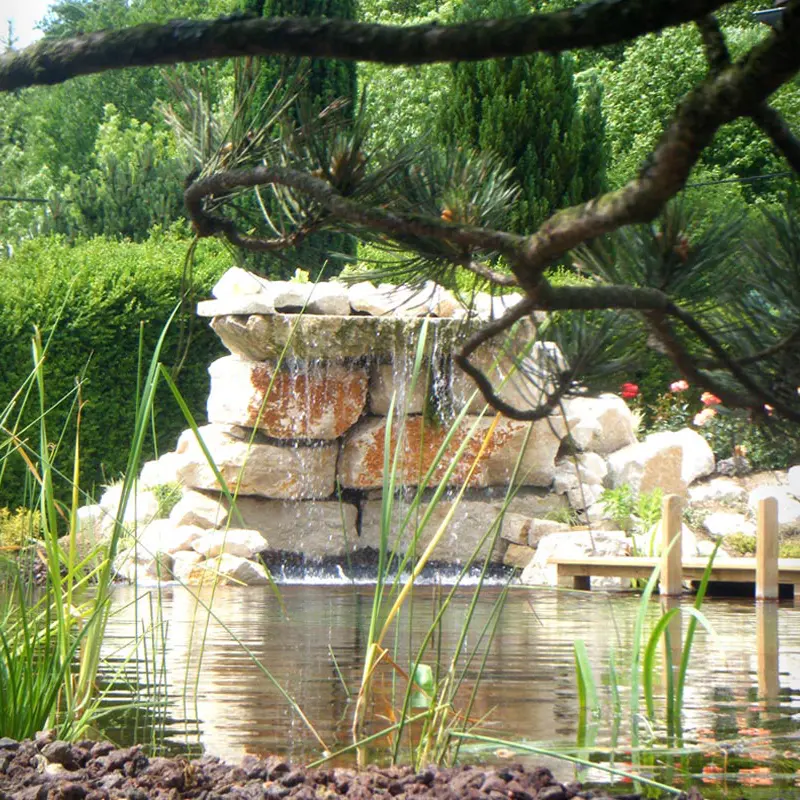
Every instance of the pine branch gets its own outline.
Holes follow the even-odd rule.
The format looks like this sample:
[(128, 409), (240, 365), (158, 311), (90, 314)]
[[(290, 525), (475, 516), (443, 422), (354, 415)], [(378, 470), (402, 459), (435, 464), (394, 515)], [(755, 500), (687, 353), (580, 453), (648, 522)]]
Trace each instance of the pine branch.
[(210, 21), (174, 20), (165, 24), (147, 24), (116, 31), (102, 31), (68, 39), (47, 39), (22, 51), (0, 56), (0, 92), (40, 84), (56, 84), (77, 76), (114, 69), (171, 64), (232, 57), (278, 55), (368, 61), (390, 64), (416, 64), (486, 59), (608, 45), (690, 21), (725, 5), (732, 0), (596, 0), (572, 9), (517, 18), (448, 25), (389, 26), (330, 19), (226, 17)]

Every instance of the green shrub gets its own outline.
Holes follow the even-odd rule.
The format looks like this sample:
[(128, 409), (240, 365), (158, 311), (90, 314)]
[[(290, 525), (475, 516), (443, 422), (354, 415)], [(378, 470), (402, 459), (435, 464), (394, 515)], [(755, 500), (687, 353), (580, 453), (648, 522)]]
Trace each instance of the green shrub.
[(159, 484), (152, 488), (152, 492), (156, 499), (158, 505), (157, 518), (162, 519), (168, 517), (170, 513), (180, 500), (182, 496), (182, 485), (177, 482), (167, 482), (169, 483)]
[[(9, 401), (31, 372), (31, 339), (35, 325), (42, 331), (43, 341), (53, 334), (44, 368), (51, 435), (64, 430), (55, 465), (69, 477), (72, 473), (72, 443), (75, 439), (75, 414), (71, 410), (77, 378), (81, 375), (81, 486), (89, 489), (118, 475), (125, 468), (134, 422), (140, 335), (145, 366), (180, 296), (188, 241), (175, 233), (154, 232), (145, 243), (117, 242), (98, 237), (69, 248), (59, 237), (42, 237), (24, 242), (4, 265), (4, 290), (0, 298), (0, 408)], [(161, 357), (167, 366), (179, 362), (190, 333), (189, 347), (177, 383), (197, 419), (204, 418), (208, 387), (207, 364), (223, 353), (221, 344), (206, 324), (187, 315), (184, 321), (174, 320)], [(212, 285), (231, 263), (221, 243), (210, 241), (199, 244), (192, 272), (187, 278), (188, 291), (199, 297), (207, 296)], [(149, 442), (146, 457), (172, 448), (185, 423), (166, 387), (160, 388), (153, 420), (157, 442)], [(24, 464), (13, 454), (0, 483), (0, 503), (12, 508), (24, 502)], [(32, 427), (20, 436), (27, 446), (36, 449), (37, 430)], [(34, 421), (34, 409), (30, 403), (17, 430)]]
[(17, 549), (23, 546), (26, 542), (39, 537), (41, 525), (40, 512), (20, 507), (13, 512), (3, 506), (0, 510), (0, 550)]

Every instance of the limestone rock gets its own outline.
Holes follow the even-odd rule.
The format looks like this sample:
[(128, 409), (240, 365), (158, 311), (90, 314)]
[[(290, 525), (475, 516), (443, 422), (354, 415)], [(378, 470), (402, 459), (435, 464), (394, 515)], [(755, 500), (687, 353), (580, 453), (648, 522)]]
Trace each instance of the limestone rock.
[(173, 556), (173, 567), (172, 572), (175, 579), (186, 585), (194, 585), (198, 582), (199, 572), (196, 566), (204, 561), (204, 557), (200, 554), (192, 550), (183, 550), (176, 552)]
[(227, 530), (218, 530), (206, 531), (192, 543), (192, 548), (206, 558), (212, 558), (225, 553), (250, 559), (269, 548), (267, 540), (260, 532), (253, 530), (231, 528)]
[(265, 585), (269, 583), (266, 571), (262, 565), (248, 559), (226, 553), (216, 558), (204, 561), (201, 565), (205, 570), (215, 573), (220, 584), (225, 584), (252, 586)]
[(189, 549), (194, 541), (203, 533), (202, 529), (196, 526), (187, 526), (177, 527), (168, 519), (159, 519), (153, 521), (138, 533), (138, 547), (149, 556), (154, 556), (158, 553), (165, 553), (172, 554), (178, 551)]
[(358, 420), (365, 406), (368, 381), (366, 369), (334, 362), (321, 365), (297, 365), (276, 370), (270, 363), (247, 361), (232, 357), (224, 357), (210, 364), (211, 387), (208, 403), (208, 419), (214, 423), (256, 427), (269, 436), (282, 439), (336, 439)]
[(472, 306), (474, 314), (482, 321), (486, 321), (500, 317), (509, 309), (519, 303), (525, 297), (520, 293), (513, 293), (501, 295), (495, 295), (484, 292), (474, 295)]
[(776, 498), (778, 506), (778, 523), (782, 526), (796, 526), (800, 524), (800, 498), (794, 495), (789, 486), (759, 486), (752, 490), (748, 497), (748, 506), (753, 512), (757, 511), (759, 500), (769, 497)]
[(567, 490), (567, 496), (570, 506), (577, 511), (583, 511), (589, 508), (598, 502), (603, 495), (604, 491), (604, 487), (600, 484), (583, 484)]
[(177, 523), (198, 525), (203, 528), (223, 528), (227, 525), (255, 530), (267, 538), (270, 550), (302, 553), (311, 559), (339, 556), (358, 547), (358, 535), (356, 527), (357, 509), (353, 504), (331, 501), (300, 501), (294, 502), (267, 500), (255, 497), (240, 496), (235, 503), (239, 513), (229, 514), (226, 500), (221, 496), (217, 497), (199, 492), (188, 491), (172, 512), (170, 519)]
[(143, 466), (139, 476), (138, 485), (140, 489), (151, 489), (157, 486), (179, 482), (177, 473), (184, 460), (175, 452), (167, 452), (157, 459), (146, 462)]
[(99, 503), (81, 507), (77, 511), (77, 526), (76, 530), (77, 550), (81, 558), (85, 558), (107, 539), (113, 525), (113, 518)]
[[(550, 558), (556, 556), (566, 557), (617, 556), (631, 555), (631, 540), (621, 531), (573, 531), (562, 533), (556, 533), (546, 536), (540, 541), (533, 559), (524, 569), (520, 579), (523, 584), (534, 585), (557, 585), (556, 567), (548, 563)], [(611, 585), (620, 585), (619, 579), (611, 578)], [(593, 584), (600, 584), (600, 580), (593, 579)], [(608, 585), (604, 580), (603, 585)]]
[(503, 559), (503, 565), (522, 570), (530, 563), (535, 554), (535, 549), (525, 545), (515, 544), (509, 544), (508, 548), (505, 553)]
[(536, 548), (544, 537), (553, 533), (567, 531), (571, 530), (571, 526), (567, 523), (547, 519), (537, 518), (530, 519), (530, 525), (527, 532), (527, 545), (532, 548)]
[(720, 502), (732, 502), (745, 500), (745, 489), (733, 480), (724, 477), (720, 477), (689, 488), (689, 503)]
[(215, 299), (227, 299), (257, 295), (264, 292), (269, 282), (252, 273), (241, 268), (234, 266), (227, 270), (217, 282), (210, 292)]
[(287, 312), (291, 313), (299, 311), (305, 307), (307, 312), (310, 297), (314, 288), (314, 284), (289, 281), (270, 281), (267, 290), (270, 296), (275, 312)]
[(609, 454), (636, 442), (634, 419), (630, 409), (623, 399), (613, 394), (604, 394), (597, 398), (581, 397), (570, 398), (563, 402), (569, 423), (571, 436), (579, 448), (603, 455)]
[(659, 447), (669, 446), (674, 443), (679, 445), (683, 451), (681, 476), (684, 483), (688, 486), (699, 478), (715, 473), (715, 460), (713, 452), (705, 439), (695, 431), (689, 428), (685, 428), (675, 432), (661, 432), (650, 434), (646, 440), (655, 444)]
[[(335, 473), (338, 450), (337, 445), (300, 446), (282, 447), (270, 444), (258, 443), (251, 444), (234, 436), (236, 429), (229, 426), (215, 424), (201, 427), (199, 432), (217, 467), (232, 493), (238, 489), (239, 495), (255, 495), (279, 499), (325, 498), (333, 494), (335, 486)], [(183, 458), (183, 465), (177, 472), (181, 483), (191, 488), (206, 490), (222, 490), (193, 431), (188, 430), (180, 437), (177, 450)]]
[(426, 354), (430, 355), (436, 348), (438, 352), (449, 352), (477, 327), (477, 323), (446, 319), (425, 319), (413, 317), (382, 317), (280, 314), (243, 316), (217, 316), (211, 321), (211, 326), (231, 353), (245, 359), (255, 361), (277, 360), (284, 351), (286, 358), (300, 361), (358, 359), (369, 356), (374, 359), (392, 359), (399, 355), (413, 357), (423, 323), (428, 326)]
[[(130, 529), (147, 524), (157, 517), (158, 511), (158, 502), (152, 491), (145, 490), (130, 493), (120, 521)], [(119, 511), (122, 492), (122, 483), (108, 487), (100, 499), (100, 505), (106, 514), (104, 525), (112, 525)]]
[(115, 562), (115, 573), (122, 579), (130, 583), (135, 583), (145, 581), (168, 581), (173, 579), (172, 569), (174, 561), (172, 555), (165, 553), (159, 553), (154, 556), (148, 556), (138, 549), (130, 550), (119, 554)]
[[(521, 487), (511, 501), (508, 511), (532, 518), (545, 518), (549, 516), (565, 513), (570, 508), (566, 499), (563, 495), (558, 495), (544, 489), (531, 487)], [(486, 491), (487, 497), (491, 496), (498, 500), (505, 494), (505, 488)]]
[(270, 298), (265, 294), (251, 296), (245, 295), (238, 297), (215, 300), (208, 300), (197, 302), (196, 313), (199, 317), (210, 318), (227, 315), (269, 314), (275, 312)]
[[(527, 546), (530, 532), (536, 520), (508, 511), (504, 514), (500, 535), (504, 540), (512, 544)], [(498, 506), (498, 513), (501, 507)]]
[[(341, 485), (346, 488), (368, 489), (382, 487), (386, 419), (376, 418), (359, 422), (346, 437), (341, 452), (338, 469)], [(529, 424), (501, 417), (469, 482), (473, 488), (505, 484), (511, 476)], [(399, 460), (399, 480), (406, 485), (416, 485), (425, 474), (447, 433), (442, 427), (426, 423), (421, 416), (406, 419), (402, 456)], [(524, 485), (549, 486), (554, 476), (554, 461), (564, 429), (559, 420), (544, 419), (535, 423), (520, 471), (520, 478)], [(466, 446), (463, 456), (451, 475), (450, 484), (460, 484), (465, 480), (473, 462), (480, 451), (483, 439), (492, 423), (490, 419), (484, 418), (477, 422), (476, 432)], [(467, 417), (452, 438), (446, 454), (434, 472), (432, 480), (435, 484), (441, 479), (458, 448), (467, 435), (476, 418)], [(394, 429), (392, 447), (396, 446), (396, 429)]]
[(351, 312), (347, 286), (339, 281), (317, 283), (311, 294), (307, 311), (313, 314), (348, 316)]
[(596, 453), (581, 453), (574, 457), (566, 457), (559, 460), (555, 465), (555, 473), (552, 491), (561, 494), (580, 487), (582, 482), (585, 486), (596, 485), (601, 486), (608, 472), (608, 468), (604, 459)]
[(722, 512), (715, 512), (706, 516), (703, 521), (703, 526), (711, 536), (718, 537), (724, 537), (728, 535), (738, 533), (755, 536), (756, 532), (756, 527), (754, 523), (748, 520), (743, 514)]
[[(464, 565), (477, 551), (482, 559), (489, 543), (481, 544), (481, 540), (497, 519), (498, 509), (494, 504), (462, 500), (458, 505), (448, 526), (432, 556), (431, 560)], [(378, 549), (380, 540), (381, 501), (366, 501), (362, 509), (361, 534), (358, 544), (359, 548)], [(420, 534), (417, 545), (417, 553), (421, 554), (431, 541), (453, 505), (451, 502), (442, 501), (437, 504), (426, 527)], [(508, 543), (499, 537), (490, 560), (500, 564)], [(410, 531), (407, 531), (398, 550), (404, 553), (410, 545)], [(397, 507), (397, 519), (401, 519), (403, 514), (402, 507)]]
[(661, 439), (655, 439), (651, 436), (639, 443), (628, 446), (611, 454), (608, 460), (610, 480), (615, 488), (628, 483), (637, 495), (660, 489), (666, 494), (685, 494), (686, 484), (682, 477), (683, 459), (683, 449), (681, 444)]

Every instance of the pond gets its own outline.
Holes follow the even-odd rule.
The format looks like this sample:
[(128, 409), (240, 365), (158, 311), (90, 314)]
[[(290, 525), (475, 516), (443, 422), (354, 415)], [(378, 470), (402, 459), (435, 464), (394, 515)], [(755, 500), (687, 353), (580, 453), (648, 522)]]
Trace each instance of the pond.
[[(673, 782), (682, 779), (663, 765), (673, 764), (710, 787), (743, 783), (753, 787), (779, 785), (782, 796), (792, 796), (800, 760), (800, 608), (782, 604), (757, 608), (751, 600), (708, 600), (703, 609), (714, 632), (697, 631), (688, 672), (683, 718), (685, 736), (680, 747), (668, 748), (662, 727), (640, 726), (641, 751), (632, 752), (628, 692), (631, 650), (640, 597), (630, 593), (572, 592), (514, 587), (507, 597), (469, 714), (484, 734), (618, 765), (634, 761), (647, 775)], [(107, 655), (130, 680), (149, 684), (164, 706), (138, 710), (118, 707), (109, 718), (103, 732), (123, 744), (144, 741), (165, 752), (211, 753), (236, 761), (244, 754), (278, 753), (301, 763), (318, 759), (323, 749), (265, 672), (295, 700), (331, 752), (349, 745), (355, 693), (360, 680), (373, 590), (370, 585), (280, 585), (280, 602), (271, 588), (219, 587), (198, 592), (175, 586), (138, 591), (126, 586), (115, 588), (115, 608), (105, 645)], [(449, 588), (434, 585), (414, 589), (412, 625), (404, 616), (395, 634), (397, 664), (408, 670), (410, 647), (415, 649), (431, 622), (437, 597)], [(581, 723), (574, 654), (574, 641), (585, 641), (603, 712)], [(445, 618), (438, 638), (439, 661), (446, 667), (472, 596), (470, 587), (462, 587)], [(501, 761), (513, 756), (504, 747), (471, 742), (461, 750), (461, 761)], [(483, 587), (470, 635), (472, 645), (490, 616), (501, 587)], [(513, 760), (529, 764), (548, 763), (560, 779), (571, 779), (573, 766), (536, 755), (515, 754)], [(401, 680), (396, 669), (386, 668), (376, 679), (376, 696), (389, 698), (388, 685)], [(622, 715), (616, 716), (608, 663), (613, 650)], [(482, 659), (476, 658), (469, 667), (462, 694), (469, 700)], [(132, 656), (129, 644), (137, 617), (147, 628)], [(658, 599), (647, 608), (647, 626), (651, 629), (662, 612)], [(663, 721), (663, 671), (658, 667), (657, 716)], [(578, 774), (581, 780), (606, 780), (607, 774), (595, 768)], [(376, 714), (390, 719), (393, 711), (387, 699), (376, 702)], [(122, 703), (126, 693), (111, 691), (106, 704)], [(424, 659), (433, 664), (437, 654), (431, 650)], [(160, 609), (162, 625), (151, 627)]]

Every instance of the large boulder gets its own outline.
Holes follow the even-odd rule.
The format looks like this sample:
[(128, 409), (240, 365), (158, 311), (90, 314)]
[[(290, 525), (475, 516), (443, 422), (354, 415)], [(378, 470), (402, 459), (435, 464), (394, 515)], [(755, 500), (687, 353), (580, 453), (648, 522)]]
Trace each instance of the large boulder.
[[(343, 444), (338, 467), (339, 480), (344, 488), (367, 489), (381, 487), (383, 482), (384, 450), (387, 419), (375, 418), (361, 421), (349, 432)], [(468, 482), (471, 488), (505, 484), (510, 480), (530, 423), (500, 418)], [(406, 485), (417, 485), (426, 473), (447, 434), (444, 427), (428, 422), (420, 416), (407, 418), (405, 422), (398, 480)], [(555, 473), (554, 462), (565, 428), (558, 418), (541, 420), (533, 424), (533, 430), (522, 460), (519, 479), (523, 485), (549, 486)], [(466, 417), (450, 442), (446, 452), (433, 474), (432, 483), (437, 484), (442, 479), (458, 448), (465, 440), (473, 424), (477, 426), (450, 478), (451, 485), (463, 483), (480, 451), (492, 423), (491, 419)], [(397, 443), (397, 426), (392, 430), (392, 451)]]
[(176, 452), (166, 452), (157, 459), (145, 462), (139, 476), (138, 489), (150, 489), (167, 484), (173, 484), (179, 482), (177, 471), (184, 461)]
[(608, 459), (609, 475), (613, 488), (628, 484), (637, 495), (660, 489), (666, 494), (685, 494), (686, 484), (682, 476), (683, 462), (683, 448), (680, 443), (665, 439), (648, 437), (642, 442), (630, 445), (611, 454)]
[(338, 363), (285, 365), (279, 369), (269, 362), (255, 362), (232, 357), (224, 357), (210, 364), (211, 388), (207, 405), (209, 422), (257, 428), (269, 436), (282, 439), (337, 439), (360, 418), (365, 405), (368, 380), (367, 371), (356, 366)]
[(256, 530), (268, 539), (270, 550), (301, 553), (311, 559), (342, 556), (347, 550), (358, 549), (358, 535), (356, 526), (357, 510), (353, 504), (333, 501), (280, 501), (241, 496), (236, 500), (236, 511), (229, 513), (228, 504), (224, 497), (188, 490), (172, 511), (170, 518), (176, 525), (192, 524), (206, 529), (232, 527)]
[(205, 582), (209, 583), (215, 579), (220, 585), (235, 585), (256, 586), (269, 584), (269, 580), (265, 568), (260, 564), (246, 558), (226, 553), (198, 564), (196, 568), (203, 568), (209, 576)]
[(159, 503), (153, 492), (149, 490), (132, 491), (128, 496), (125, 507), (120, 515), (120, 505), (122, 498), (123, 483), (117, 483), (106, 488), (100, 499), (99, 504), (103, 512), (101, 527), (104, 535), (109, 535), (117, 518), (129, 531), (135, 531), (137, 527), (147, 525), (159, 515)]
[(191, 549), (193, 542), (202, 535), (203, 529), (196, 526), (183, 526), (177, 527), (168, 519), (157, 519), (148, 524), (144, 529), (139, 532), (137, 539), (137, 546), (148, 556), (154, 556), (159, 553), (173, 554), (179, 551)]
[(682, 457), (681, 477), (684, 483), (688, 486), (699, 478), (713, 474), (715, 470), (715, 457), (707, 441), (697, 432), (688, 428), (673, 432), (660, 432), (651, 434), (644, 440), (658, 447), (665, 448), (675, 444), (681, 447), (683, 452)]
[[(568, 558), (577, 558), (593, 556), (626, 556), (631, 554), (631, 541), (623, 531), (571, 531), (550, 534), (541, 539), (533, 558), (523, 571), (520, 579), (523, 584), (554, 586), (558, 584), (556, 566), (549, 563), (550, 558), (557, 556)], [(603, 585), (620, 586), (620, 579), (613, 578), (595, 582)]]
[(260, 532), (253, 530), (231, 528), (224, 530), (213, 530), (205, 531), (193, 541), (192, 548), (198, 553), (207, 558), (213, 558), (224, 553), (250, 559), (269, 549), (268, 541)]
[[(285, 447), (256, 441), (251, 444), (240, 436), (247, 436), (247, 432), (233, 426), (215, 424), (201, 427), (199, 433), (215, 464), (231, 492), (237, 491), (241, 495), (254, 495), (278, 499), (293, 499), (324, 498), (332, 495), (335, 487), (335, 474), (338, 449), (336, 443), (322, 445)], [(193, 431), (187, 429), (180, 438), (176, 449), (184, 461), (176, 473), (179, 481), (190, 488), (205, 490), (221, 490), (219, 483)]]
[(604, 394), (597, 398), (581, 397), (571, 398), (564, 401), (564, 406), (572, 438), (580, 449), (606, 455), (636, 442), (635, 421), (630, 409), (623, 399), (613, 394)]

